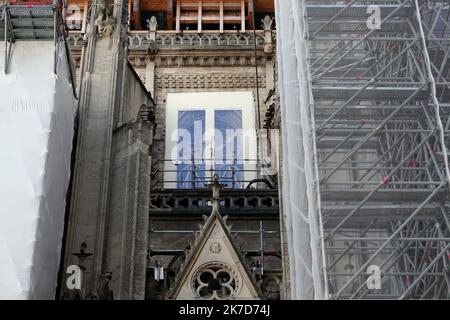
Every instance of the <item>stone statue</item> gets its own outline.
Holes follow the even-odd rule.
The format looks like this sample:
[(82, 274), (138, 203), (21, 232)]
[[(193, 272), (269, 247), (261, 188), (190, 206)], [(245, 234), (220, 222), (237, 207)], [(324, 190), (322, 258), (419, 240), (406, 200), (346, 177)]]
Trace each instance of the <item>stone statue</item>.
[(267, 31), (272, 30), (273, 23), (273, 19), (268, 15), (267, 14), (264, 18), (264, 19), (261, 20), (263, 28)]
[(101, 1), (98, 7), (97, 16), (94, 23), (97, 28), (98, 33), (102, 38), (105, 37), (110, 37), (112, 34), (114, 30), (115, 20), (115, 18), (111, 16), (110, 10), (107, 10), (105, 6), (103, 1)]
[(101, 37), (110, 37), (112, 34), (114, 30), (115, 20), (113, 17), (107, 16), (105, 23), (103, 24), (101, 32), (99, 32)]
[[(150, 17), (152, 18), (146, 20), (148, 29), (149, 29), (149, 38), (151, 46), (150, 45), (149, 52), (154, 51), (152, 50), (155, 49), (150, 47), (155, 45), (154, 43), (156, 40), (156, 31), (158, 26), (157, 19), (155, 16)], [(155, 52), (156, 54), (156, 51)]]
[(95, 20), (94, 25), (99, 26), (97, 27), (101, 26), (102, 23), (104, 19), (104, 12), (99, 8), (100, 11), (99, 11)]
[(147, 22), (147, 24), (149, 31), (156, 31), (157, 29), (158, 24), (157, 22), (157, 18), (154, 16), (150, 17), (152, 18), (146, 20)]
[(272, 42), (272, 32), (273, 20), (270, 15), (266, 15), (261, 21), (264, 29), (264, 41), (265, 43), (264, 48), (264, 52), (267, 54), (272, 54), (274, 50), (274, 48)]
[(96, 16), (95, 18), (94, 25), (99, 26), (102, 22), (106, 13), (106, 9), (104, 1), (99, 1), (97, 8)]

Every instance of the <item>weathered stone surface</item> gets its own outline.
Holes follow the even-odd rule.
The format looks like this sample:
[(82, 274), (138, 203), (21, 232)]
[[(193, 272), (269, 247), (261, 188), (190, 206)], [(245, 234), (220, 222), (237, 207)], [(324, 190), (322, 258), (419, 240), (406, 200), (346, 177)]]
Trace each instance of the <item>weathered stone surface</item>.
[[(125, 299), (142, 299), (144, 295), (144, 288), (146, 269), (147, 221), (149, 195), (151, 158), (147, 155), (153, 136), (153, 124), (138, 115), (142, 104), (152, 105), (152, 101), (144, 86), (127, 63), (126, 51), (122, 45), (124, 39), (121, 30), (124, 24), (118, 24), (112, 37), (97, 38), (93, 36), (89, 37), (81, 70), (82, 75), (80, 95), (80, 119), (78, 131), (78, 141), (70, 208), (64, 265), (79, 264), (73, 253), (78, 252), (81, 244), (86, 243), (86, 251), (93, 254), (82, 263), (86, 268), (83, 279), (83, 290), (87, 296), (98, 296), (102, 290), (104, 273), (112, 272), (109, 287), (113, 289), (114, 298)], [(115, 17), (116, 21), (124, 21), (125, 5), (123, 12), (118, 11)]]
[[(193, 236), (180, 234), (154, 235), (148, 240), (149, 229), (195, 229), (199, 221), (189, 220), (151, 219), (149, 226), (150, 177), (152, 161), (163, 160), (165, 153), (165, 112), (167, 94), (174, 92), (234, 91), (252, 91), (256, 102), (256, 80), (255, 63), (258, 67), (261, 122), (264, 118), (266, 106), (264, 102), (269, 93), (276, 85), (276, 74), (273, 54), (265, 54), (263, 50), (267, 40), (267, 34), (257, 33), (257, 58), (253, 57), (252, 33), (243, 34), (237, 39), (223, 36), (218, 43), (194, 36), (178, 39), (172, 44), (170, 37), (163, 37), (156, 32), (155, 41), (156, 50), (149, 53), (147, 43), (137, 36), (125, 38), (118, 36), (126, 20), (123, 16), (116, 18), (117, 23), (112, 37), (96, 40), (90, 37), (83, 59), (75, 54), (77, 65), (77, 80), (81, 79), (80, 122), (78, 149), (69, 225), (65, 265), (78, 263), (71, 253), (78, 251), (81, 243), (86, 242), (89, 252), (95, 253), (83, 263), (87, 268), (84, 282), (87, 291), (95, 293), (101, 284), (98, 277), (105, 272), (112, 272), (112, 277), (108, 285), (113, 291), (114, 299), (144, 299), (147, 289), (147, 298), (153, 294), (153, 282), (149, 279), (147, 263), (154, 264), (155, 258), (147, 259), (147, 252), (150, 243), (159, 248), (178, 249), (187, 247)], [(154, 113), (155, 125), (139, 120), (137, 116), (142, 103), (150, 103), (146, 91), (150, 91), (156, 103)], [(237, 235), (235, 242), (245, 250), (260, 250), (259, 234), (241, 234)], [(234, 230), (259, 230), (259, 221), (244, 216), (231, 221)], [(264, 237), (265, 248), (280, 251), (280, 237), (278, 232)], [(278, 216), (264, 220), (264, 229), (279, 232)], [(266, 265), (267, 269), (282, 270), (279, 258), (268, 257)], [(164, 266), (173, 261), (173, 257), (159, 257)], [(130, 53), (121, 46), (126, 41), (130, 41)], [(128, 60), (134, 68), (134, 72), (128, 69)], [(142, 84), (138, 83), (136, 76), (141, 80)], [(80, 61), (84, 61), (84, 66), (80, 66)], [(80, 50), (78, 43), (75, 50)]]

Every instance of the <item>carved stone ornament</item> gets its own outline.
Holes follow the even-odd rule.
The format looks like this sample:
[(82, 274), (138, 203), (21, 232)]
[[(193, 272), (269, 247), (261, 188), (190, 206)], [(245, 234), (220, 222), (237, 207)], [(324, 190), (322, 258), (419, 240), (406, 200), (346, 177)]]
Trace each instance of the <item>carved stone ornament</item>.
[(220, 300), (231, 299), (259, 299), (260, 292), (241, 251), (236, 247), (229, 227), (226, 223), (226, 219), (220, 215), (219, 208), (220, 197), (219, 190), (224, 186), (219, 183), (219, 178), (216, 173), (208, 186), (212, 189), (212, 196), (211, 200), (212, 208), (211, 214), (204, 225), (200, 225), (200, 231), (190, 249), (186, 253), (185, 260), (176, 277), (173, 285), (167, 295), (169, 299), (185, 300), (190, 299)]
[(150, 55), (156, 55), (158, 51), (158, 47), (156, 43), (154, 41), (150, 41), (147, 48), (147, 53)]
[(264, 53), (267, 54), (272, 54), (274, 52), (274, 48), (273, 44), (269, 43), (268, 43), (264, 45)]
[(107, 10), (103, 1), (99, 4), (95, 21), (94, 23), (97, 28), (98, 33), (100, 37), (104, 38), (109, 37), (111, 36), (114, 30), (115, 22), (116, 24), (115, 18), (111, 16), (110, 10)]
[(223, 300), (232, 299), (236, 297), (240, 291), (242, 283), (242, 280), (239, 272), (229, 265), (218, 262), (216, 263), (210, 263), (202, 266), (196, 270), (192, 277), (191, 286), (193, 294), (196, 300)]
[(220, 242), (212, 242), (209, 249), (211, 253), (217, 254), (221, 252), (222, 248), (222, 246)]

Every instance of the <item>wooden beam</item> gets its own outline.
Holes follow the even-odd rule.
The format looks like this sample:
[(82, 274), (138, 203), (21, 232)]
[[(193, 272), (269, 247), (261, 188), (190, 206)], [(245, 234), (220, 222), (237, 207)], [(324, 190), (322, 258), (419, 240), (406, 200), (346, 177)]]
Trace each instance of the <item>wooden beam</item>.
[(167, 28), (168, 30), (172, 30), (174, 29), (173, 18), (173, 0), (168, 0), (167, 5)]
[(245, 0), (241, 0), (241, 32), (245, 32), (246, 30), (246, 26), (245, 5)]
[(181, 4), (180, 2), (182, 1), (177, 1), (176, 14), (176, 32), (180, 32), (180, 26), (181, 28), (180, 24), (181, 12)]
[(224, 5), (223, 1), (220, 1), (220, 19), (219, 17), (220, 21), (219, 20), (220, 27), (220, 32), (223, 33), (224, 29)]
[(133, 3), (133, 18), (135, 30), (139, 30), (141, 29), (141, 25), (140, 8), (140, 0), (134, 0)]
[(200, 0), (198, 3), (198, 33), (201, 33), (202, 31), (202, 7), (203, 5), (202, 0)]
[(254, 14), (253, 9), (253, 4), (254, 0), (248, 0), (248, 27), (249, 29), (253, 29), (255, 26), (253, 24), (253, 18)]

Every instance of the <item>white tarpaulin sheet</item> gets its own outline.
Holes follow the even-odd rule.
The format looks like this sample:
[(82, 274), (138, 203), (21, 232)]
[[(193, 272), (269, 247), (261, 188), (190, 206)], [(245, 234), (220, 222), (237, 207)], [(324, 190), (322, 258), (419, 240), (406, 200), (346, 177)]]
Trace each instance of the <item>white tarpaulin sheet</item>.
[(285, 219), (288, 245), (291, 293), (291, 299), (326, 299), (323, 271), (320, 219), (319, 214), (320, 206), (318, 194), (315, 183), (316, 171), (314, 164), (314, 150), (312, 106), (312, 99), (307, 58), (308, 54), (307, 42), (305, 38), (307, 25), (305, 8), (302, 0), (276, 0), (277, 44), (280, 96), (283, 136), (283, 151), (282, 192), (283, 214)]
[(70, 82), (68, 63), (63, 45), (58, 54), (57, 76), (53, 74), (54, 62), (54, 43), (50, 41), (23, 42), (17, 41), (13, 46), (8, 75), (4, 73), (4, 46), (0, 43), (0, 143), (2, 147), (0, 157), (0, 299), (54, 299), (62, 241), (66, 192), (69, 180), (74, 118), (76, 103)]

